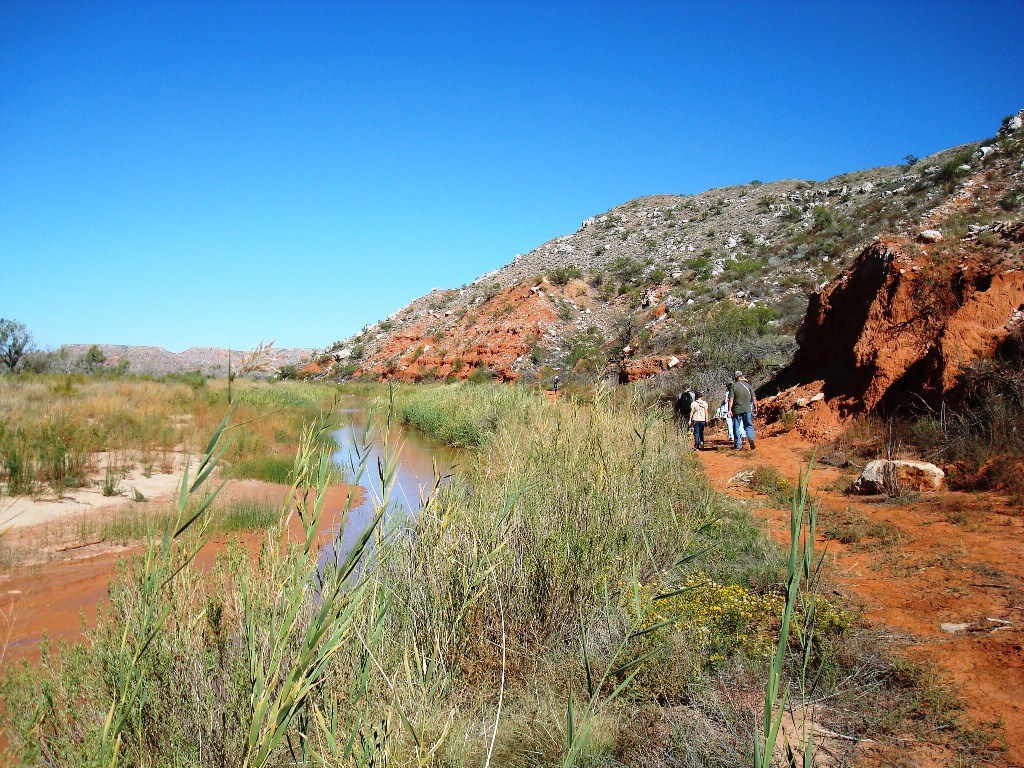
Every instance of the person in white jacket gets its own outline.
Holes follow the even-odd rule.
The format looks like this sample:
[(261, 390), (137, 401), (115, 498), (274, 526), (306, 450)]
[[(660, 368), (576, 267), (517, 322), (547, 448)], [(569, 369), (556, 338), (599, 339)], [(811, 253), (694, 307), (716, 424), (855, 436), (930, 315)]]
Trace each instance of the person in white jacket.
[(702, 393), (698, 391), (692, 404), (690, 414), (690, 425), (693, 431), (695, 450), (702, 450), (704, 439), (704, 430), (708, 421), (709, 411), (709, 405), (703, 397)]
[(734, 436), (733, 421), (729, 414), (728, 401), (728, 393), (727, 391), (726, 396), (722, 401), (716, 413), (716, 418), (724, 421), (727, 428), (728, 440), (731, 445), (734, 441)]

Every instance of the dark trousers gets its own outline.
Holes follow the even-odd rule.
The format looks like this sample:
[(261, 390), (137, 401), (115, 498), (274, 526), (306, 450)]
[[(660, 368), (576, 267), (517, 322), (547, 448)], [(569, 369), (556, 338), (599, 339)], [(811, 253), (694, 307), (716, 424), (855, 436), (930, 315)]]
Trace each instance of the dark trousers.
[(707, 422), (699, 421), (695, 421), (691, 423), (694, 436), (694, 444), (696, 448), (702, 447), (704, 440), (704, 430)]

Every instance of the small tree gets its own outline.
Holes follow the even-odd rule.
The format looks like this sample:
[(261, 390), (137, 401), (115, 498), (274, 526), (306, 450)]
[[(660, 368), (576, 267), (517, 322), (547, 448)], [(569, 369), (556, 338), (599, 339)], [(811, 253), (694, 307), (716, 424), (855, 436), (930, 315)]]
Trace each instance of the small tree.
[(94, 344), (87, 351), (79, 360), (80, 366), (88, 373), (93, 374), (106, 363), (106, 359), (105, 355), (99, 347)]
[(33, 348), (32, 337), (26, 326), (18, 321), (0, 318), (0, 361), (8, 371), (13, 371), (23, 356)]
[(36, 349), (26, 353), (21, 359), (20, 364), (20, 371), (38, 374), (46, 373), (55, 370), (55, 352), (50, 350)]
[(63, 345), (54, 352), (54, 364), (59, 372), (66, 374), (72, 373), (76, 366), (77, 362), (73, 355), (71, 348), (67, 345)]

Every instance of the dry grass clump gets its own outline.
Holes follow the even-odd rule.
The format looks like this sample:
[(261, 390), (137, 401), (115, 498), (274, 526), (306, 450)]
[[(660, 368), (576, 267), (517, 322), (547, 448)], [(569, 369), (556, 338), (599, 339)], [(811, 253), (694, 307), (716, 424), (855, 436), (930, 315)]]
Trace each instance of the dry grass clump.
[[(216, 426), (227, 403), (226, 383), (200, 380), (200, 385), (129, 378), (105, 379), (74, 375), (21, 375), (0, 378), (0, 482), (9, 496), (51, 492), (59, 496), (67, 489), (114, 479), (105, 477), (101, 454), (116, 455), (118, 471), (136, 465), (145, 473), (172, 467), (176, 453), (196, 454), (205, 438)], [(237, 401), (235, 437), (226, 459), (239, 476), (282, 482), (281, 457), (290, 465), (295, 438), (302, 426), (333, 401), (335, 390), (329, 386), (293, 383), (235, 382), (234, 387)]]

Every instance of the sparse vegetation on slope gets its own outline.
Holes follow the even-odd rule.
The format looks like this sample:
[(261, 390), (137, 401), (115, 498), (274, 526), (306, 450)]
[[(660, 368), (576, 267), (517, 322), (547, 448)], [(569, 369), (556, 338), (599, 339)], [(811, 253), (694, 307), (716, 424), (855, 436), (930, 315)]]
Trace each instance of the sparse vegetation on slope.
[[(312, 375), (399, 379), (468, 378), (480, 364), (503, 379), (550, 382), (554, 375), (588, 381), (621, 372), (624, 380), (666, 372), (669, 355), (678, 358), (671, 371), (691, 384), (739, 367), (764, 380), (785, 364), (794, 347), (794, 335), (812, 292), (844, 269), (865, 245), (880, 233), (915, 236), (919, 220), (968, 195), (968, 186), (984, 181), (1008, 211), (1016, 206), (1022, 184), (1010, 177), (1020, 169), (1021, 146), (1001, 135), (990, 142), (953, 148), (913, 163), (845, 174), (825, 182), (785, 181), (734, 186), (689, 196), (660, 195), (638, 199), (586, 220), (577, 232), (557, 238), (456, 290), (437, 290), (326, 351)], [(752, 311), (764, 318), (753, 341), (747, 333), (725, 339), (705, 339), (704, 326), (714, 326), (723, 307)], [(600, 353), (581, 356), (572, 347), (582, 333), (602, 339)], [(620, 339), (623, 324), (630, 328), (626, 339)]]

